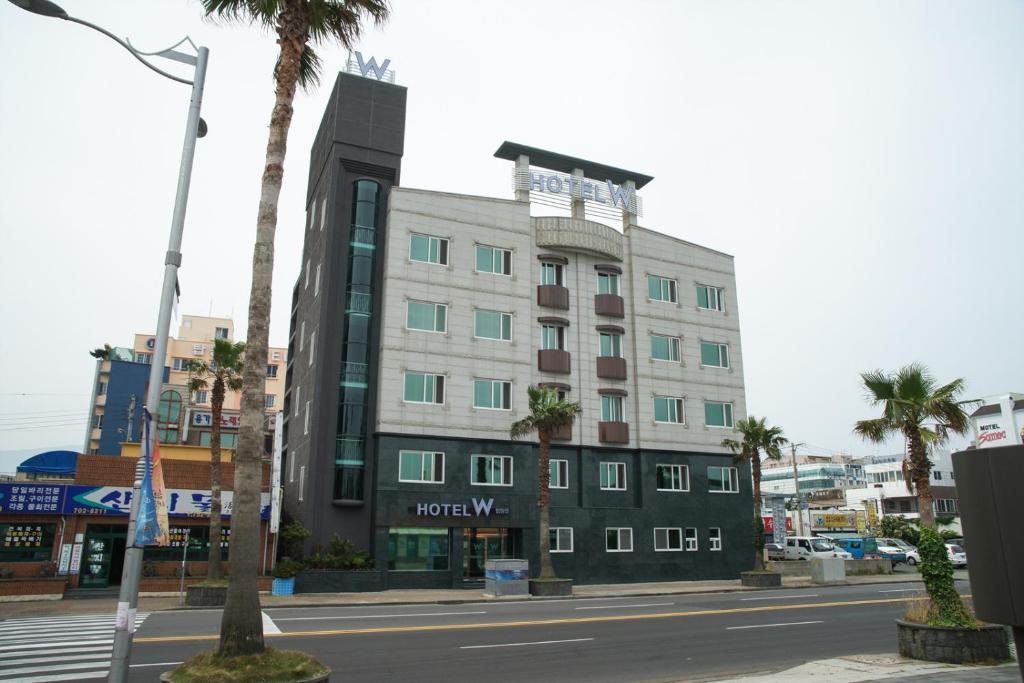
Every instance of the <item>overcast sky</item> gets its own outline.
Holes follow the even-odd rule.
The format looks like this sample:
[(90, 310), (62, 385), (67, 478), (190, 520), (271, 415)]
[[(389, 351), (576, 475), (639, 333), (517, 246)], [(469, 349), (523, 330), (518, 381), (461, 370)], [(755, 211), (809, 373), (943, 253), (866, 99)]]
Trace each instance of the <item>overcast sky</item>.
[[(850, 433), (854, 420), (876, 416), (859, 387), (859, 372), (921, 361), (943, 381), (964, 376), (971, 397), (1024, 389), (1021, 263), (1024, 256), (1024, 3), (999, 0), (607, 2), (456, 2), (395, 0), (390, 24), (364, 35), (362, 53), (389, 59), (409, 94), (402, 186), (511, 198), (511, 164), (491, 156), (505, 139), (635, 170), (655, 177), (644, 190), (644, 226), (735, 255), (748, 408), (816, 451), (873, 454), (900, 448), (865, 444)], [(81, 26), (31, 15), (3, 1), (0, 5), (0, 138), (2, 334), (0, 338), (0, 451), (82, 445), (94, 365), (87, 351), (103, 344), (130, 346), (133, 333), (154, 330), (189, 91), (145, 69), (112, 41)], [(199, 142), (183, 245), (181, 313), (229, 315), (244, 336), (256, 209), (272, 92), (275, 39), (253, 28), (205, 23), (197, 1), (60, 0), (70, 14), (95, 22), (150, 52), (188, 35), (211, 51), (203, 114), (211, 133)], [(289, 293), (299, 271), (309, 150), (334, 79), (346, 56), (339, 47), (321, 47), (325, 73), (320, 89), (296, 97), (277, 236), (271, 344), (287, 346)], [(0, 471), (13, 471), (16, 461), (0, 461)]]

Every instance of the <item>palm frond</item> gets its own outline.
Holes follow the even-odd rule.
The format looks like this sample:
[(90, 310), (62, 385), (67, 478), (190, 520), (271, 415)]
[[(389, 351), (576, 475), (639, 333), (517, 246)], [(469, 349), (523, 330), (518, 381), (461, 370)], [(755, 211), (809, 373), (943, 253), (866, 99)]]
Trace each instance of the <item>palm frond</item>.
[(874, 405), (890, 400), (895, 396), (895, 391), (893, 379), (882, 370), (877, 370), (870, 372), (862, 373), (861, 378), (864, 386), (868, 392), (866, 399)]
[(894, 426), (890, 420), (886, 418), (878, 418), (880, 419), (862, 420), (856, 423), (853, 432), (864, 439), (876, 443), (884, 442), (891, 435), (899, 431), (898, 427)]

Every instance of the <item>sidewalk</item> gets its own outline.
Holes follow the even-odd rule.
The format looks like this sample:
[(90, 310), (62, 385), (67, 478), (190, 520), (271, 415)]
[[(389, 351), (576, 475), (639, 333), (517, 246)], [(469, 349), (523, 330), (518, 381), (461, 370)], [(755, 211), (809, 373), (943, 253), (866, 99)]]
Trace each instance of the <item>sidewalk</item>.
[(934, 663), (908, 659), (893, 655), (855, 655), (845, 657), (809, 662), (793, 668), (767, 674), (728, 678), (711, 678), (699, 679), (705, 683), (793, 683), (858, 683), (880, 680), (897, 680), (905, 683), (1021, 683), (1020, 672), (1016, 663), (992, 666), (975, 666)]

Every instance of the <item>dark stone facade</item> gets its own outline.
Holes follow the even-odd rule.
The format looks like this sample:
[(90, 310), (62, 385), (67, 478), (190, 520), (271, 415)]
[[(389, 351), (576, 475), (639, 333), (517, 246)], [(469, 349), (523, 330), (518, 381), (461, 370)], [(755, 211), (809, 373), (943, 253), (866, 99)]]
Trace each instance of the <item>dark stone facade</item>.
[(939, 627), (913, 623), (897, 620), (899, 655), (916, 659), (949, 663), (992, 663), (1005, 661), (1010, 658), (1008, 633), (1006, 627), (989, 625), (974, 629), (966, 629)]

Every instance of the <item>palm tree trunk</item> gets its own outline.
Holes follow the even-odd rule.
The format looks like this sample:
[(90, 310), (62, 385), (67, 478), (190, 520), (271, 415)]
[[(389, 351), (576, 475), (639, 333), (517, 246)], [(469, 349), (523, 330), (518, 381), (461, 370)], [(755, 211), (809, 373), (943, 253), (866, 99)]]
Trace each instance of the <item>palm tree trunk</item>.
[(211, 499), (209, 533), (209, 548), (207, 580), (219, 580), (223, 578), (223, 571), (221, 558), (222, 522), (221, 448), (220, 444), (221, 432), (221, 419), (225, 394), (225, 387), (222, 379), (219, 375), (213, 382), (211, 413), (212, 413), (210, 477), (211, 481)]
[(550, 554), (550, 430), (542, 429), (538, 431), (539, 441), (539, 456), (538, 460), (539, 474), (539, 494), (538, 498), (540, 562), (540, 578), (556, 578)]
[(905, 435), (908, 440), (910, 455), (910, 467), (917, 496), (921, 526), (935, 527), (935, 521), (933, 507), (933, 496), (930, 483), (930, 476), (931, 464), (927, 456), (927, 449), (916, 428), (907, 430)]
[(241, 422), (234, 462), (235, 475), (232, 523), (232, 539), (229, 549), (230, 578), (221, 627), (219, 651), (220, 656), (235, 656), (262, 652), (264, 648), (261, 611), (256, 581), (257, 563), (260, 556), (259, 539), (260, 488), (262, 475), (266, 364), (271, 303), (271, 292), (278, 205), (282, 183), (288, 133), (293, 114), (293, 102), (299, 75), (300, 62), (308, 32), (308, 18), (293, 7), (287, 7), (280, 16), (277, 31), (279, 36), (280, 54), (275, 73), (275, 102), (270, 123), (254, 247), (241, 406)]
[(754, 561), (754, 570), (759, 571), (764, 570), (763, 543), (763, 531), (761, 517), (761, 494), (760, 490), (761, 472), (759, 453), (755, 453), (751, 459), (753, 491), (754, 507), (754, 514), (753, 527), (755, 536), (754, 541), (755, 556)]

